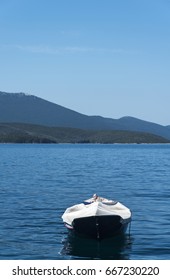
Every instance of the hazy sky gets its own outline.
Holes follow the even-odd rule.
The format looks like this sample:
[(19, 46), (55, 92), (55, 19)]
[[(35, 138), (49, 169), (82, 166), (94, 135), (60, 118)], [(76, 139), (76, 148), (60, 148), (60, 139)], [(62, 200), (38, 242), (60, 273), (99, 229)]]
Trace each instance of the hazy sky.
[(35, 95), (69, 108), (88, 115), (101, 115), (106, 117), (117, 118), (128, 115), (165, 125), (170, 124), (170, 0), (0, 0), (0, 91), (13, 92), (23, 92)]

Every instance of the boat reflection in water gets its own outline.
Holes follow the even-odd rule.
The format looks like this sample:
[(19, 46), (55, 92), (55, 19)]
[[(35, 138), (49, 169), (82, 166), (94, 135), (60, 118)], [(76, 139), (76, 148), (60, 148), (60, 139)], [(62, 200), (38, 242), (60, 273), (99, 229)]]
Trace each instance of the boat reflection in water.
[(67, 255), (72, 256), (73, 259), (107, 259), (124, 260), (128, 260), (131, 249), (132, 239), (129, 235), (125, 235), (117, 236), (113, 238), (111, 238), (100, 240), (89, 239), (80, 237), (70, 233), (63, 241), (63, 247), (60, 253), (62, 255)]

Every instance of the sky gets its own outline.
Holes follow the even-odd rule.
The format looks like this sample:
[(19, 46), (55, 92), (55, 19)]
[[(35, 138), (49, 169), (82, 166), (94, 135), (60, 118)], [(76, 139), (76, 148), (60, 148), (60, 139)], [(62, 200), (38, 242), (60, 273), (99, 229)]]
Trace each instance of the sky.
[(116, 119), (125, 116), (131, 116), (164, 125), (170, 125), (170, 0), (0, 0), (0, 91), (9, 92), (22, 92), (34, 95), (87, 115), (98, 115)]

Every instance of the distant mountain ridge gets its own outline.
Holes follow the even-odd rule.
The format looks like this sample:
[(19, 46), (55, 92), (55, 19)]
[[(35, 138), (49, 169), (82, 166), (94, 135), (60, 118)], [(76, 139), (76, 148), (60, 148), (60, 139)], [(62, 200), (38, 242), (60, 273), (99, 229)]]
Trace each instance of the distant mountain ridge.
[(106, 118), (99, 116), (88, 116), (54, 103), (45, 100), (41, 98), (37, 97), (33, 95), (29, 95), (22, 93), (12, 93), (0, 92), (0, 123), (21, 123), (39, 125), (53, 127), (60, 127), (75, 128), (89, 130), (107, 130), (132, 131), (145, 132), (157, 135), (165, 138), (170, 140), (170, 126), (164, 126), (154, 123), (145, 121), (132, 117), (123, 117), (119, 119)]

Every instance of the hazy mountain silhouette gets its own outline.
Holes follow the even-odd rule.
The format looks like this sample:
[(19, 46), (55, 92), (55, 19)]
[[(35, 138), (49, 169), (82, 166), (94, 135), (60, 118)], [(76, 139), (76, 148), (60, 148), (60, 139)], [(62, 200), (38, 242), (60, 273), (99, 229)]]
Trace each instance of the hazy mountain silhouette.
[(54, 127), (60, 127), (75, 128), (89, 130), (116, 130), (123, 131), (121, 130), (132, 131), (145, 132), (161, 136), (165, 138), (170, 139), (170, 126), (164, 126), (154, 123), (145, 121), (132, 117), (123, 117), (119, 119), (106, 118), (99, 116), (89, 116), (79, 113), (75, 111), (53, 103), (32, 95), (27, 95), (23, 93), (10, 93), (0, 92), (0, 123), (23, 123), (40, 125)]

